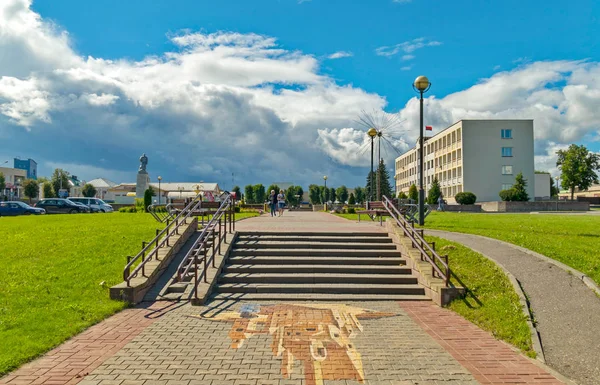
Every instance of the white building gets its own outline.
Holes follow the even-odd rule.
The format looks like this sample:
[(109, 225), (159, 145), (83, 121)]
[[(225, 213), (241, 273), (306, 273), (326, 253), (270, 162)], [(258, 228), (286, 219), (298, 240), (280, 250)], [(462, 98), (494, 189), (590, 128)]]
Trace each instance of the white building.
[[(196, 191), (202, 192), (204, 200), (210, 200), (210, 197), (217, 197), (221, 192), (218, 184), (201, 182), (199, 183), (190, 183), (186, 182), (174, 183), (165, 182), (160, 184), (156, 183), (149, 184), (154, 190), (157, 195), (155, 198), (158, 203), (158, 198), (159, 190), (161, 198), (159, 202), (164, 203), (174, 200), (189, 198), (193, 198), (197, 195)], [(124, 204), (133, 204), (135, 200), (136, 183), (123, 183), (109, 188), (105, 196), (104, 200), (115, 203)]]
[(5, 189), (0, 191), (0, 200), (3, 200), (5, 196), (8, 199), (19, 199), (23, 197), (23, 188), (22, 186), (24, 181), (27, 177), (27, 171), (25, 170), (16, 168), (0, 167), (0, 173), (4, 174), (5, 184)]
[(96, 189), (96, 197), (104, 200), (109, 190), (113, 187), (117, 186), (118, 185), (114, 182), (105, 178), (97, 178), (87, 182), (90, 184)]
[[(444, 197), (450, 202), (454, 202), (454, 196), (459, 192), (467, 191), (476, 194), (478, 202), (491, 201), (500, 201), (499, 192), (512, 186), (518, 173), (522, 171), (524, 178), (528, 181), (527, 192), (533, 200), (535, 182), (533, 136), (533, 120), (461, 120), (431, 137), (425, 137), (424, 148), (424, 186), (426, 195), (436, 175)], [(419, 187), (419, 147), (417, 142), (414, 148), (397, 158), (395, 164), (395, 173), (396, 191), (407, 193), (412, 183)]]

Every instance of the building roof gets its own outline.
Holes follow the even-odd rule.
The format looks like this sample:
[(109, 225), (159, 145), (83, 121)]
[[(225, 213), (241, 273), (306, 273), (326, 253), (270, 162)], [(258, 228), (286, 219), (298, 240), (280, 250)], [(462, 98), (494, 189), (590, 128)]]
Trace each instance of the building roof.
[[(220, 191), (217, 183), (207, 183), (201, 182), (199, 183), (161, 183), (160, 186), (161, 190), (166, 191), (173, 191), (177, 192), (181, 190), (182, 191), (195, 191), (198, 185), (201, 191), (207, 191), (216, 192)], [(154, 189), (158, 189), (160, 184), (152, 182), (151, 185)]]
[(104, 178), (98, 178), (90, 181), (88, 183), (92, 185), (96, 188), (108, 188), (113, 187), (118, 185), (116, 183)]

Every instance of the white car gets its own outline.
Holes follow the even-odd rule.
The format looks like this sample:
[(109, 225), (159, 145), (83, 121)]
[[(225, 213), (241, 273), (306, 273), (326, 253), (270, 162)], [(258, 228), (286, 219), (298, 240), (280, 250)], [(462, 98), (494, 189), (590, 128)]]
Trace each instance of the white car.
[(94, 212), (101, 212), (105, 213), (114, 212), (113, 207), (102, 200), (97, 198), (75, 197), (70, 197), (69, 200), (76, 202), (82, 203), (88, 206)]

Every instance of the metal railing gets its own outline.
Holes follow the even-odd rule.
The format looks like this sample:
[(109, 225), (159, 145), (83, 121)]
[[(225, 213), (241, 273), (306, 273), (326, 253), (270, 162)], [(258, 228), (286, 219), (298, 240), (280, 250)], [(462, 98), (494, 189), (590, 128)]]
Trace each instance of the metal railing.
[[(229, 229), (229, 233), (235, 232), (235, 200), (232, 195), (228, 193), (225, 197), (221, 197), (221, 204), (205, 227), (204, 226), (201, 233), (178, 266), (176, 280), (181, 282), (189, 278), (190, 270), (194, 269), (194, 285), (193, 290), (195, 299), (198, 299), (198, 284), (203, 280), (206, 284), (208, 281), (207, 272), (210, 264), (212, 268), (216, 268), (216, 263), (215, 259), (216, 253), (221, 253), (221, 243), (226, 237)], [(212, 250), (211, 258), (209, 262), (208, 254), (209, 246)], [(200, 263), (203, 266), (202, 273), (198, 275)]]
[(391, 217), (395, 220), (397, 224), (403, 231), (404, 235), (410, 239), (413, 248), (416, 248), (419, 252), (422, 261), (427, 261), (432, 267), (433, 275), (443, 279), (446, 287), (448, 287), (451, 272), (449, 267), (447, 255), (441, 256), (435, 251), (435, 241), (430, 245), (424, 238), (424, 229), (416, 230), (414, 228), (414, 221), (410, 221), (406, 220), (390, 199), (383, 195), (383, 205)]
[(158, 222), (163, 223), (173, 218), (177, 214), (176, 210), (170, 202), (169, 204), (151, 205), (147, 208), (148, 211)]
[[(187, 224), (187, 219), (192, 215), (193, 211), (200, 207), (202, 202), (198, 199), (200, 195), (190, 202), (174, 219), (166, 219), (166, 227), (162, 230), (157, 229), (155, 238), (148, 242), (142, 242), (142, 250), (134, 257), (128, 256), (126, 265), (123, 272), (123, 278), (129, 288), (131, 279), (136, 277), (141, 273), (143, 277), (146, 277), (145, 271), (145, 267), (148, 262), (153, 259), (158, 259), (158, 252), (161, 247), (165, 246), (169, 247), (169, 240), (172, 235), (179, 234), (179, 230), (181, 226)], [(141, 262), (131, 272), (131, 270), (138, 261)]]

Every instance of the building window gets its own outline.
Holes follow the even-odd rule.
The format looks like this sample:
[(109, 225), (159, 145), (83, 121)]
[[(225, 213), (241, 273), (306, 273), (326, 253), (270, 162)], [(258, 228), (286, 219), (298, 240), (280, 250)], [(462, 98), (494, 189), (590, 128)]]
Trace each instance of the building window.
[(511, 175), (513, 174), (513, 170), (512, 165), (506, 165), (502, 166), (502, 174), (505, 175)]
[(512, 139), (512, 129), (502, 129), (501, 131), (501, 135), (502, 139)]
[(507, 190), (512, 188), (512, 184), (502, 184), (502, 190)]
[(513, 156), (512, 151), (512, 147), (502, 147), (502, 157), (511, 157)]

